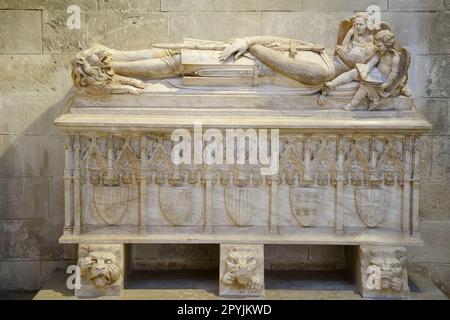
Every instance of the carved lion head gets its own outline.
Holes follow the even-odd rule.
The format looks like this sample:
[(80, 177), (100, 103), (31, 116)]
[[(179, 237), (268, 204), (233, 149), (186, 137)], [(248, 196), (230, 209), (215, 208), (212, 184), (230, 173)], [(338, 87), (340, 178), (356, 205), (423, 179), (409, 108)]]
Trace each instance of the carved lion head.
[(102, 290), (115, 283), (119, 279), (120, 275), (120, 269), (117, 263), (115, 254), (111, 252), (105, 252), (93, 251), (95, 252), (90, 252), (88, 256), (80, 259), (79, 264), (82, 276), (86, 279), (98, 289)]
[(369, 251), (369, 266), (372, 268), (376, 267), (379, 271), (381, 289), (387, 289), (392, 288), (400, 292), (402, 283), (402, 270), (406, 263), (406, 255), (404, 251), (400, 250), (383, 250), (379, 251)]
[(251, 250), (235, 250), (233, 247), (229, 252), (226, 262), (226, 273), (230, 273), (234, 275), (235, 281), (241, 286), (247, 286), (254, 276), (257, 268), (256, 253)]

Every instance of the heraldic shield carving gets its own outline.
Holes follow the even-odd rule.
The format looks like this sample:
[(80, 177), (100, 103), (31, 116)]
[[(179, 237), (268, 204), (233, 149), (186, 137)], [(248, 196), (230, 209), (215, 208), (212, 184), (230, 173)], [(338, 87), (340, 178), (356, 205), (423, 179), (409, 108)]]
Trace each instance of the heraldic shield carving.
[(192, 199), (192, 193), (190, 189), (185, 187), (168, 187), (160, 186), (159, 191), (159, 195), (160, 207), (163, 214), (169, 222), (176, 226), (182, 225), (182, 224), (191, 219), (192, 215), (193, 206)]
[(123, 217), (126, 212), (127, 207), (128, 203), (129, 187), (127, 186), (94, 186), (94, 204), (96, 211), (99, 216), (106, 224), (111, 225), (115, 225)]
[(229, 216), (236, 225), (241, 226), (248, 226), (252, 217), (253, 217), (255, 212), (256, 192), (256, 188), (246, 187), (226, 187), (225, 190), (225, 204), (226, 210)]
[(313, 223), (321, 207), (320, 201), (320, 197), (321, 191), (317, 188), (290, 188), (290, 204), (292, 213), (299, 223), (304, 227), (310, 227)]
[(390, 202), (390, 195), (389, 191), (379, 188), (356, 188), (355, 191), (355, 196), (356, 208), (359, 216), (366, 226), (372, 228), (377, 227), (381, 223), (383, 219), (386, 215), (388, 211)]

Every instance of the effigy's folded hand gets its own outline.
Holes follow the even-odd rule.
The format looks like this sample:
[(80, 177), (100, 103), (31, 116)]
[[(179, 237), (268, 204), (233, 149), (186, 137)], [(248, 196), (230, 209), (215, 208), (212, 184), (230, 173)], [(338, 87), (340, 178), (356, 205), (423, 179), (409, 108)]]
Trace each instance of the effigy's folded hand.
[(234, 53), (235, 55), (235, 59), (237, 59), (248, 50), (248, 42), (244, 39), (234, 39), (231, 44), (226, 46), (224, 50), (220, 53), (219, 58), (222, 61), (226, 60), (232, 56)]

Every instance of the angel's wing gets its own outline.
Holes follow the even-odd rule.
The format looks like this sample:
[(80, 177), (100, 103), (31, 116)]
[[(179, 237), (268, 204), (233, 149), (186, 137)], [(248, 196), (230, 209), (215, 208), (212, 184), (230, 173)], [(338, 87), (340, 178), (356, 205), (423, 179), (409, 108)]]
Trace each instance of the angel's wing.
[(399, 73), (396, 80), (395, 81), (392, 85), (387, 91), (391, 92), (398, 88), (400, 86), (398, 85), (406, 84), (406, 83), (408, 79), (408, 72), (410, 65), (411, 59), (411, 55), (407, 47), (402, 47), (400, 50), (400, 66)]
[(381, 21), (379, 26), (379, 30), (385, 30), (392, 31), (389, 23), (385, 21)]
[(353, 23), (352, 23), (351, 19), (346, 19), (341, 22), (339, 26), (338, 33), (337, 41), (337, 45), (342, 45), (342, 43), (350, 29), (353, 27)]
[(411, 60), (411, 55), (407, 47), (402, 47), (401, 50), (401, 75), (407, 78), (408, 76), (408, 71), (410, 66)]

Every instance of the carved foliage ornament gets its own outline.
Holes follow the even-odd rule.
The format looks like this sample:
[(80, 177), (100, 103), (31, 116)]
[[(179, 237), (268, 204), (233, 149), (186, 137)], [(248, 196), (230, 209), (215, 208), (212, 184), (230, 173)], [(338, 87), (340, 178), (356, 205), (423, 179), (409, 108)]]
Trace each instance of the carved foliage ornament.
[(140, 166), (138, 158), (135, 151), (131, 146), (129, 137), (124, 138), (125, 141), (119, 151), (114, 150), (116, 146), (113, 142), (113, 137), (103, 138), (95, 137), (91, 137), (83, 158), (87, 171), (87, 176), (91, 184), (95, 186), (101, 185), (112, 186), (123, 184), (128, 185), (132, 183), (134, 177), (138, 183), (140, 177), (139, 174)]
[[(132, 145), (129, 138), (122, 139), (126, 142), (118, 146), (114, 144), (116, 151), (112, 154), (109, 150), (113, 147), (109, 146), (104, 138), (90, 138), (83, 158), (89, 182), (94, 185), (125, 185), (140, 181), (141, 166), (143, 162), (147, 182), (153, 181), (160, 185), (168, 184), (174, 186), (181, 186), (186, 183), (195, 184), (200, 181), (204, 182), (206, 176), (212, 178), (214, 183), (218, 180), (224, 185), (233, 184), (240, 187), (261, 185), (265, 182), (270, 184), (273, 179), (265, 179), (260, 174), (259, 165), (217, 165), (213, 166), (191, 165), (174, 165), (170, 157), (171, 141), (149, 136), (149, 145), (144, 147), (149, 149), (148, 158), (142, 161)], [(357, 187), (364, 186), (379, 186), (383, 183), (387, 186), (392, 186), (396, 183), (403, 185), (405, 143), (402, 138), (393, 137), (383, 138), (366, 138), (351, 137), (343, 138), (339, 145), (344, 151), (343, 171), (344, 175), (344, 184), (350, 184)], [(310, 139), (298, 138), (298, 142), (285, 140), (280, 143), (282, 151), (280, 155), (278, 181), (291, 186), (295, 185), (297, 181), (301, 185), (314, 183), (320, 186), (336, 185), (338, 142), (336, 137), (319, 136)], [(368, 146), (371, 140), (372, 147)], [(307, 171), (309, 176), (304, 176)]]
[(279, 180), (280, 182), (284, 181), (287, 185), (294, 185), (295, 179), (302, 180), (304, 176), (304, 164), (302, 158), (303, 156), (300, 150), (300, 147), (294, 143), (288, 143), (287, 141), (282, 144), (284, 148), (282, 153), (280, 156), (280, 161)]
[(336, 163), (335, 154), (336, 153), (332, 154), (329, 144), (326, 139), (322, 139), (320, 143), (317, 151), (314, 155), (314, 158), (312, 162), (312, 171), (315, 178), (316, 183), (320, 186), (330, 185), (328, 184), (335, 185), (336, 183)]

